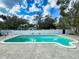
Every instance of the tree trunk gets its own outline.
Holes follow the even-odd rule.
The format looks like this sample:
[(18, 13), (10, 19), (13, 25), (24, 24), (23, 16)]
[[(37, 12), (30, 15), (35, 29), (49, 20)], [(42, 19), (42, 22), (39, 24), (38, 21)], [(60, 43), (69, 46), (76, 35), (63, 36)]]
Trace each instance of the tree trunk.
[(74, 33), (75, 33), (76, 29), (75, 28), (71, 26), (71, 32)]

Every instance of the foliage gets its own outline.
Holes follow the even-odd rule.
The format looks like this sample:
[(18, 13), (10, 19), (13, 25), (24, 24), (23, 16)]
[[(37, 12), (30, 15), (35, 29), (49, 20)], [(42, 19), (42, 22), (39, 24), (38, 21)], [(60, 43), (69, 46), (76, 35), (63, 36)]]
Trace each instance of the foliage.
[[(65, 28), (70, 28), (72, 30), (72, 32), (79, 32), (79, 1), (76, 1), (76, 2), (72, 3), (72, 8), (68, 9), (68, 12), (64, 12), (64, 10), (66, 10), (68, 7), (67, 5), (69, 5), (69, 3), (64, 4), (65, 6), (67, 6), (67, 7), (65, 7), (65, 9), (63, 9), (63, 7), (61, 6), (61, 10), (63, 10), (61, 11), (62, 18), (60, 18), (60, 22), (59, 22), (59, 25), (61, 25), (61, 27), (63, 27), (65, 29)], [(66, 2), (66, 0), (65, 1), (63, 0), (63, 3), (60, 4), (63, 5), (63, 3), (65, 3)], [(62, 11), (63, 11), (63, 12)], [(64, 12), (64, 13), (63, 13)]]
[(40, 28), (43, 29), (56, 29), (55, 22), (57, 21), (49, 17), (48, 17), (41, 23)]
[(60, 10), (61, 10), (60, 14), (63, 16), (65, 16), (67, 14), (63, 11), (66, 9), (67, 9), (71, 0), (58, 0), (57, 3), (57, 5), (60, 5)]
[(36, 21), (36, 24), (35, 24), (38, 30), (39, 28), (40, 30), (40, 25), (41, 25), (43, 21), (42, 20), (42, 16), (39, 14), (35, 16), (34, 21)]
[(27, 20), (20, 18), (19, 18), (16, 16), (11, 17), (9, 16), (5, 16), (5, 20), (4, 18), (3, 15), (2, 17), (5, 21), (4, 22), (0, 22), (0, 28), (3, 29), (14, 29), (14, 30), (18, 28), (21, 24), (29, 24)]
[(37, 29), (56, 29), (55, 24), (53, 24), (57, 21), (53, 19), (48, 16), (44, 19), (43, 18), (41, 15), (37, 15), (39, 16), (36, 16), (34, 20), (37, 22), (36, 27), (37, 25)]

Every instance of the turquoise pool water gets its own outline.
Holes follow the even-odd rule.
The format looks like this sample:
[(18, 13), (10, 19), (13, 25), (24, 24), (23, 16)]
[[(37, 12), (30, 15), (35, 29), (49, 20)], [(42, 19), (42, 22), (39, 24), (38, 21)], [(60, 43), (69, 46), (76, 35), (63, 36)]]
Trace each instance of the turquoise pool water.
[(66, 38), (59, 36), (43, 36), (39, 35), (41, 36), (37, 35), (38, 36), (34, 35), (36, 36), (29, 35), (31, 36), (22, 35), (24, 36), (16, 36), (16, 37), (5, 40), (5, 42), (53, 42), (66, 46), (71, 46), (71, 44), (69, 43), (73, 42), (74, 42), (74, 41), (67, 38)]

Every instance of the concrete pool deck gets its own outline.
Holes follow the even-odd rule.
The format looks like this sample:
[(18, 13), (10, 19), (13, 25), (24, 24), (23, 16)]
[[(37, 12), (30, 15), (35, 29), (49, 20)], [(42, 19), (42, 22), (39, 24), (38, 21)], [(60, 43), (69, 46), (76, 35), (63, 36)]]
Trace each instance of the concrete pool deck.
[[(26, 44), (0, 44), (0, 59), (79, 59), (79, 43), (75, 44), (77, 47), (78, 48), (72, 49), (63, 47), (55, 44), (50, 43), (40, 44), (36, 43), (28, 44), (30, 43)], [(79, 37), (79, 36), (66, 35), (69, 37), (73, 37), (71, 38), (78, 39)], [(0, 37), (0, 41), (1, 40), (6, 37), (4, 36), (2, 37)]]

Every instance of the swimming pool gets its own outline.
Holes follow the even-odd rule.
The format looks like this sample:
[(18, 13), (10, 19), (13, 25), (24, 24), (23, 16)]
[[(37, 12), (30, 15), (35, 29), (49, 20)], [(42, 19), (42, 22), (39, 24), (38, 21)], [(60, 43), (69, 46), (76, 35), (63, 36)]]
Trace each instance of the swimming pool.
[(75, 41), (68, 38), (63, 37), (61, 36), (51, 35), (47, 36), (49, 35), (20, 35), (22, 36), (18, 36), (8, 39), (7, 39), (3, 42), (12, 42), (10, 43), (15, 42), (25, 42), (29, 43), (27, 42), (32, 43), (55, 43), (62, 46), (67, 47), (75, 46), (76, 45), (72, 44), (74, 41), (75, 43)]

